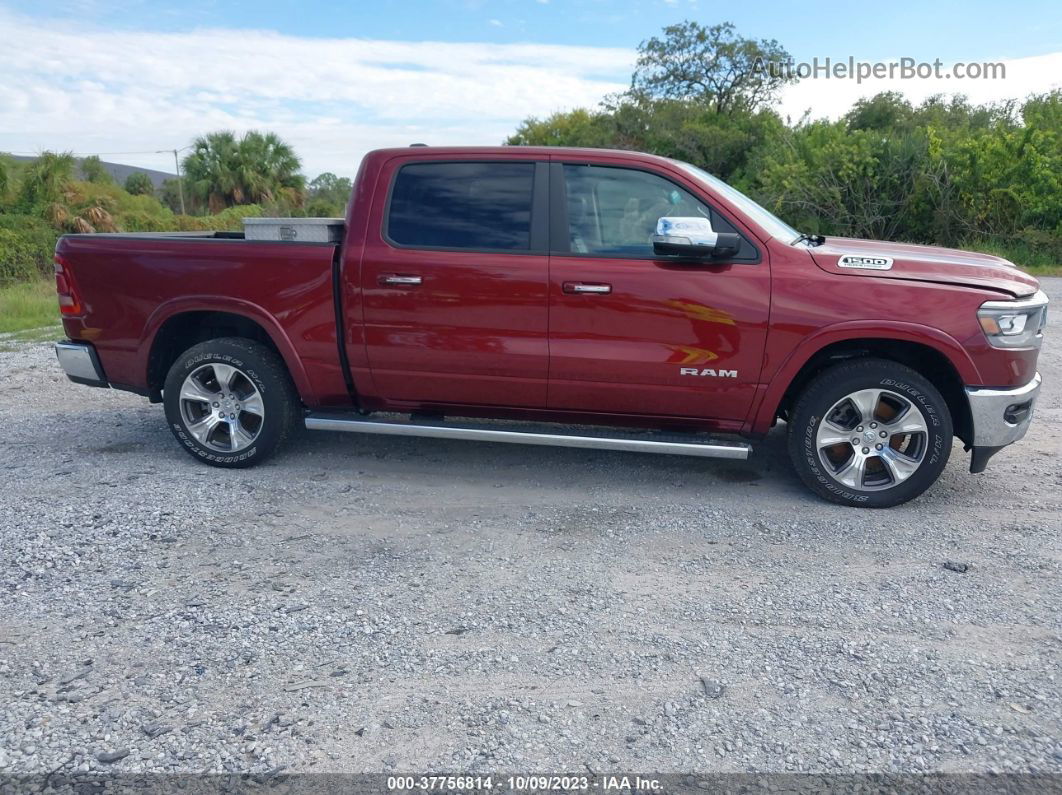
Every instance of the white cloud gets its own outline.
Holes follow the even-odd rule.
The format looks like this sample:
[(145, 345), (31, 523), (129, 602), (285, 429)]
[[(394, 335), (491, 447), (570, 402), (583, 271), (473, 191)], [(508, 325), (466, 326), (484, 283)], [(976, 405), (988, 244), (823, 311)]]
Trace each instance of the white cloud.
[[(436, 144), (498, 144), (527, 116), (597, 104), (604, 95), (625, 89), (636, 54), (631, 49), (525, 44), (409, 42), (289, 36), (267, 31), (202, 30), (184, 33), (120, 32), (34, 20), (0, 11), (0, 29), (5, 32), (0, 61), (0, 151), (35, 151), (42, 148), (105, 153), (180, 148), (198, 134), (217, 129), (271, 129), (295, 145), (310, 177), (326, 169), (352, 176), (362, 155), (371, 148), (421, 142)], [(1007, 80), (920, 80), (863, 82), (808, 79), (784, 91), (780, 109), (795, 119), (810, 107), (813, 116), (840, 117), (855, 99), (888, 89), (900, 90), (917, 100), (934, 93), (962, 90), (976, 101), (1022, 96), (1055, 87), (1062, 72), (1062, 53), (1007, 61)], [(114, 156), (112, 160), (171, 170), (172, 155)]]
[[(204, 30), (186, 33), (114, 32), (33, 20), (0, 12), (6, 42), (0, 53), (0, 151), (32, 151), (42, 148), (104, 153), (170, 148), (187, 144), (195, 135), (218, 128), (275, 130), (295, 145), (310, 176), (324, 170), (352, 175), (362, 154), (371, 148), (421, 142), (436, 144), (499, 144), (526, 116), (597, 104), (603, 95), (624, 89), (635, 54), (625, 49), (524, 44), (446, 43), (304, 38), (263, 31)], [(165, 156), (112, 158), (164, 169), (173, 165)]]

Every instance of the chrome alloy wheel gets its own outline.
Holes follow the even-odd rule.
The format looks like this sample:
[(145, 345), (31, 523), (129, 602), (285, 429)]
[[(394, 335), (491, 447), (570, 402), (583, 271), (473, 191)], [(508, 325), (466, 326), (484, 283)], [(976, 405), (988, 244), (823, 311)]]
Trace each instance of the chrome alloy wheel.
[(262, 429), (265, 415), (262, 397), (254, 383), (245, 373), (233, 366), (215, 362), (200, 366), (186, 377), (180, 389), (180, 412), (189, 433), (204, 446), (219, 452), (230, 453), (240, 451), (252, 445)]
[(820, 421), (816, 436), (816, 447), (820, 460), (837, 481), (850, 488), (861, 491), (877, 491), (892, 488), (904, 482), (918, 470), (925, 457), (928, 446), (928, 426), (922, 411), (908, 398), (888, 390), (865, 389), (851, 393), (835, 403)]

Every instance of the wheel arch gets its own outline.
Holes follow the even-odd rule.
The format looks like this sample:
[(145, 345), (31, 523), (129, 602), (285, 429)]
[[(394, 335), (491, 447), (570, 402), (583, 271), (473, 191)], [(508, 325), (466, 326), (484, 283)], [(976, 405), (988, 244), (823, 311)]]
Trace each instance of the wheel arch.
[(169, 369), (183, 351), (201, 342), (220, 337), (239, 337), (253, 340), (270, 348), (282, 359), (302, 400), (312, 399), (310, 384), (300, 359), (283, 330), (268, 314), (252, 306), (234, 309), (229, 298), (222, 307), (212, 302), (169, 307), (169, 311), (157, 311), (148, 324), (150, 331), (141, 347), (141, 354), (151, 399), (157, 401)]
[(810, 380), (827, 368), (841, 361), (870, 357), (890, 360), (908, 366), (929, 380), (941, 393), (952, 416), (955, 434), (967, 444), (972, 442), (972, 418), (964, 387), (965, 383), (978, 383), (977, 371), (965, 350), (949, 337), (944, 345), (937, 339), (920, 331), (901, 334), (837, 334), (812, 337), (791, 355), (775, 375), (756, 414), (753, 425), (754, 432), (765, 433), (777, 417), (785, 418), (793, 403)]

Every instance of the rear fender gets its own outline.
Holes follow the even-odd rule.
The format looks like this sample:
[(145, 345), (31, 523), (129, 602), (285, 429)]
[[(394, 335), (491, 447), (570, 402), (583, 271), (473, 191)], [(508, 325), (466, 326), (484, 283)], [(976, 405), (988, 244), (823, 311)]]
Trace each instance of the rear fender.
[(166, 321), (177, 315), (192, 312), (221, 312), (241, 316), (258, 324), (267, 334), (279, 352), (304, 403), (314, 406), (318, 401), (301, 360), (284, 330), (273, 316), (257, 304), (240, 299), (222, 296), (192, 296), (174, 299), (159, 305), (147, 320), (144, 334), (139, 343), (137, 355), (138, 368), (144, 375), (146, 384), (150, 356), (157, 334)]

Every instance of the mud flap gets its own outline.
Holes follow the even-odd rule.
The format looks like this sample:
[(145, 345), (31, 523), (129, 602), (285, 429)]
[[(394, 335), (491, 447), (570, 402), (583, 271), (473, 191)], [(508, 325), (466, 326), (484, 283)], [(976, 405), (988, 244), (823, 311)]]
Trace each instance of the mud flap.
[(970, 472), (975, 474), (984, 472), (991, 457), (1004, 448), (1004, 446), (997, 446), (993, 447), (985, 446), (974, 446), (972, 450), (970, 466)]

